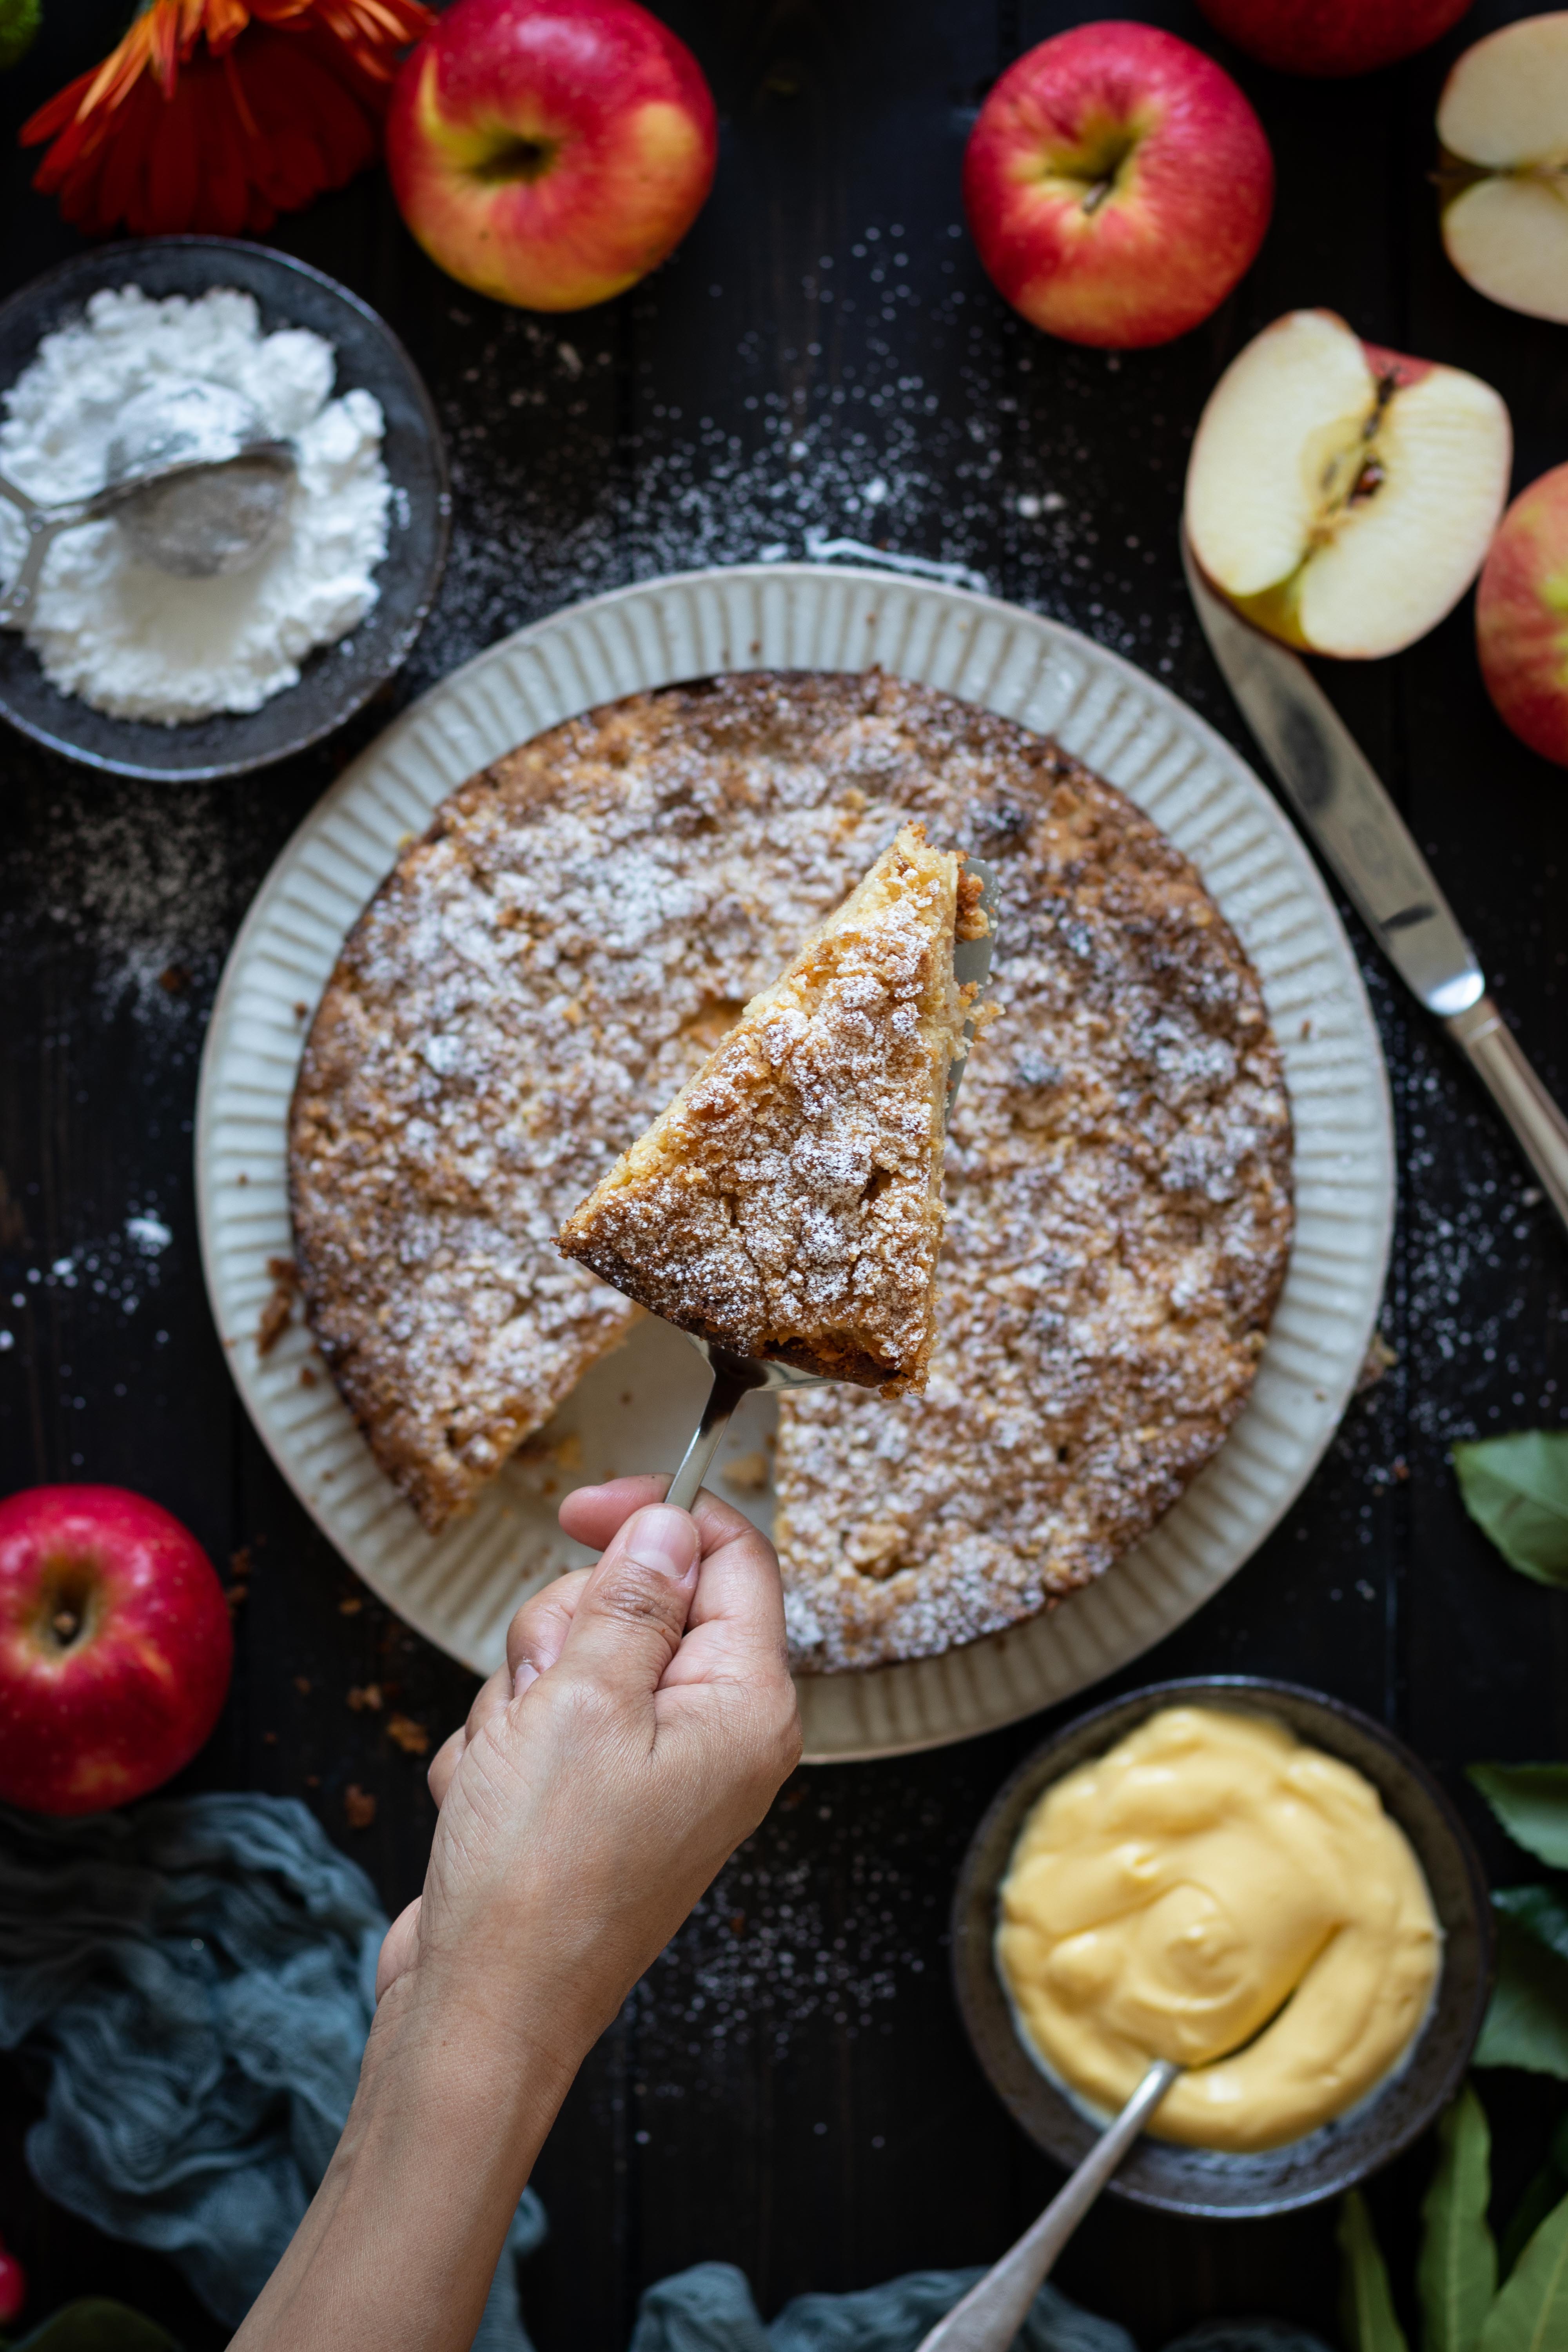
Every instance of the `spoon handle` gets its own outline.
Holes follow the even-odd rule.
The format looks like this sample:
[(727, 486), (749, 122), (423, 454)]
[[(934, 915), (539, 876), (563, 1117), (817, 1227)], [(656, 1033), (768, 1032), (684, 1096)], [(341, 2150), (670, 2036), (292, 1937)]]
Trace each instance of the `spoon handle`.
[(43, 519), (40, 510), (34, 507), (26, 516), (29, 536), (24, 560), (10, 583), (0, 591), (0, 628), (24, 628), (31, 613), (34, 596), (45, 562), (61, 526)]
[(1118, 2116), (1035, 2222), (924, 2338), (917, 2352), (1005, 2352), (1023, 2324), (1035, 2295), (1070, 2236), (1182, 2069), (1163, 2060), (1152, 2066)]

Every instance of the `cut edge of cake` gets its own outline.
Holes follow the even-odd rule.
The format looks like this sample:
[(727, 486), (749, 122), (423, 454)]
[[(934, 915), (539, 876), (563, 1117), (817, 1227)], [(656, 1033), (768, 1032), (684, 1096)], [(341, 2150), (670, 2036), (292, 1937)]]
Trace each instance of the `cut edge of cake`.
[[(935, 1265), (943, 1231), (942, 1168), (948, 1078), (978, 991), (956, 982), (952, 963), (955, 939), (984, 935), (979, 882), (963, 872), (963, 854), (933, 848), (920, 821), (906, 824), (842, 904), (815, 928), (780, 978), (752, 998), (703, 1066), (562, 1226), (557, 1245), (638, 1304), (720, 1347), (899, 1396), (923, 1389), (934, 1336)], [(812, 1021), (856, 950), (890, 925), (919, 930), (922, 948), (914, 1031), (919, 1043), (925, 1121), (919, 1150), (924, 1181), (917, 1213), (910, 1170), (873, 1166), (863, 1203), (900, 1184), (905, 1265), (891, 1268), (891, 1286), (907, 1297), (902, 1342), (846, 1317), (813, 1328), (739, 1316), (731, 1277), (745, 1253), (736, 1200), (744, 1192), (744, 1172), (720, 1160), (706, 1136), (716, 1102), (749, 1097), (754, 1108), (779, 1095), (789, 1056), (767, 1050), (784, 1024)], [(679, 1216), (653, 1234), (636, 1235), (637, 1213), (671, 1202), (689, 1207), (699, 1246), (679, 1257)], [(868, 1236), (889, 1267), (889, 1217)], [(705, 1260), (711, 1274), (727, 1265), (731, 1279), (704, 1279)]]

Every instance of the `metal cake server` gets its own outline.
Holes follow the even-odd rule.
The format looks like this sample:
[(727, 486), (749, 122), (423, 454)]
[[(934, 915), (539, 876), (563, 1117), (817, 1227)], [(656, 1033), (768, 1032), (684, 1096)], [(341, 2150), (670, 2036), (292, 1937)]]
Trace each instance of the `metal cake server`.
[[(712, 1368), (713, 1381), (698, 1425), (665, 1497), (669, 1504), (690, 1510), (734, 1411), (745, 1395), (756, 1390), (783, 1390), (825, 1383), (826, 1376), (775, 1360), (741, 1356), (687, 1330), (684, 1335)], [(982, 1001), (992, 966), (996, 939), (999, 884), (991, 866), (971, 855), (964, 868), (981, 880), (981, 906), (987, 918), (988, 929), (980, 940), (957, 941), (954, 950), (954, 974), (960, 986), (976, 983), (976, 1003)], [(964, 1025), (962, 1054), (956, 1054), (950, 1070), (944, 1112), (944, 1127), (950, 1121), (975, 1026), (973, 1019)]]
[(1405, 984), (1462, 1048), (1505, 1117), (1559, 1219), (1568, 1227), (1568, 1120), (1534, 1073), (1489, 994), (1479, 963), (1420, 851), (1374, 771), (1300, 656), (1245, 622), (1206, 583), (1183, 533), (1182, 551), (1188, 585), (1210, 649), (1249, 726), (1282, 783), (1291, 806)]
[(1078, 2166), (1056, 2197), (1016, 2242), (922, 2339), (916, 2352), (1005, 2352), (1015, 2341), (1036, 2294), (1068, 2242), (1183, 2069), (1178, 2063), (1162, 2060), (1152, 2064), (1125, 2105)]

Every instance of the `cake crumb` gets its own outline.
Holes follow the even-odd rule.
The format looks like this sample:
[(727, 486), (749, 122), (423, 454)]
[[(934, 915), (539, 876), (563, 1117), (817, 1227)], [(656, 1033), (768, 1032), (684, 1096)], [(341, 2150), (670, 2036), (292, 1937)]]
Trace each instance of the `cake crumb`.
[(767, 1489), (771, 1475), (771, 1465), (767, 1453), (758, 1449), (733, 1457), (721, 1470), (721, 1475), (725, 1484), (739, 1491), (760, 1494)]
[(257, 1335), (257, 1353), (263, 1358), (269, 1354), (291, 1322), (295, 1300), (300, 1289), (300, 1276), (295, 1262), (290, 1258), (274, 1256), (268, 1259), (268, 1273), (274, 1286), (261, 1310)]

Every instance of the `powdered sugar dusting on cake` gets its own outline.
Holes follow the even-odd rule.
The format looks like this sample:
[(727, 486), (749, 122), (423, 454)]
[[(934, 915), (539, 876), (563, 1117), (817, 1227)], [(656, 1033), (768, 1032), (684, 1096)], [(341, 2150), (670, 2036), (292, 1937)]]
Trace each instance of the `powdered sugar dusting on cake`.
[(1016, 1622), (1101, 1572), (1176, 1499), (1246, 1401), (1289, 1243), (1289, 1118), (1276, 1049), (1251, 969), (1185, 861), (1108, 788), (1077, 772), (1029, 822), (1026, 855), (996, 856), (1003, 889), (994, 1023), (970, 1059), (948, 1143), (948, 1238), (939, 1270), (936, 1342), (926, 1396), (872, 1410), (841, 1389), (784, 1400), (775, 1470), (791, 1639), (800, 1664), (828, 1669), (932, 1654)]
[(292, 1156), (298, 1234), (314, 1328), (381, 1461), (434, 1527), (461, 1505), (626, 1328), (634, 1309), (552, 1246), (559, 1224), (909, 818), (993, 863), (1004, 891), (995, 1024), (972, 1053), (950, 1141), (939, 1339), (926, 1398), (891, 1404), (842, 1385), (784, 1399), (778, 1447), (781, 1546), (800, 1662), (826, 1668), (928, 1653), (1020, 1618), (1101, 1570), (1163, 1511), (1218, 1443), (1247, 1394), (1289, 1247), (1289, 1111), (1255, 977), (1188, 864), (1123, 798), (1036, 737), (928, 689), (877, 677), (738, 677), (640, 698), (553, 731), (456, 793), (360, 922), (316, 1020), (296, 1100)]
[(958, 910), (958, 861), (923, 842), (923, 827), (908, 827), (695, 1076), (563, 1228), (562, 1247), (644, 1306), (741, 1355), (768, 1356), (892, 1394), (922, 1383), (932, 1334), (932, 1283), (942, 1228), (941, 1108), (965, 1010), (951, 968)]

